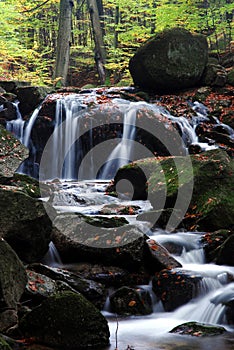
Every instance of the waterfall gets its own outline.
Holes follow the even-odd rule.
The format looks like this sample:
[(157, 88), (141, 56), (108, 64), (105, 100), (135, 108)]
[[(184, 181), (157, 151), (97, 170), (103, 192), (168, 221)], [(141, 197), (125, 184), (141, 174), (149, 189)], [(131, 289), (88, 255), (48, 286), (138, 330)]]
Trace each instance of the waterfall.
[(135, 137), (135, 130), (136, 116), (137, 110), (136, 103), (131, 102), (126, 108), (126, 102), (123, 106), (124, 108), (123, 115), (124, 113), (123, 126), (123, 133), (122, 138), (118, 144), (114, 149), (109, 156), (105, 165), (99, 177), (105, 179), (109, 179), (113, 177), (113, 169), (115, 172), (122, 166), (128, 164), (131, 160), (132, 153), (133, 149), (132, 141), (134, 141)]

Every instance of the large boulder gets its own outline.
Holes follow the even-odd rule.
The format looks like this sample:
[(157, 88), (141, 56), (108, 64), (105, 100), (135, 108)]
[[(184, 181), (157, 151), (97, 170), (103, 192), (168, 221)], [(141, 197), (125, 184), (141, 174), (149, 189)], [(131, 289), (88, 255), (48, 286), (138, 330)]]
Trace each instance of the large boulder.
[(17, 305), (24, 291), (27, 281), (27, 275), (24, 267), (22, 263), (16, 254), (6, 241), (0, 238), (0, 332), (5, 331), (10, 328), (14, 326), (17, 322)]
[(200, 35), (194, 35), (182, 28), (167, 29), (157, 34), (144, 43), (130, 60), (129, 69), (135, 85), (139, 86), (145, 89), (150, 89), (162, 92), (177, 90), (194, 86), (199, 83), (207, 63), (208, 57), (208, 45), (205, 37)]
[(155, 210), (151, 218), (153, 227), (160, 219), (160, 211), (163, 215), (163, 209), (167, 210), (167, 214), (171, 209), (171, 214), (166, 227), (168, 229), (174, 229), (180, 225), (190, 230), (211, 231), (222, 229), (230, 229), (233, 225), (233, 214), (234, 210), (233, 193), (233, 182), (234, 162), (225, 151), (218, 149), (184, 157), (174, 157), (150, 158), (137, 161), (119, 169), (114, 180), (114, 189), (119, 181), (126, 179), (131, 180), (131, 176), (139, 171), (140, 174), (145, 173), (146, 182), (142, 176), (134, 176), (133, 184), (134, 192), (138, 195), (133, 199), (146, 199), (146, 189), (148, 192), (148, 198)]
[(109, 331), (107, 322), (100, 312), (89, 302), (81, 295), (69, 292), (65, 292), (48, 298), (35, 308), (22, 319), (20, 323), (20, 329), (26, 337), (33, 337), (36, 341), (53, 347), (65, 349), (83, 349), (104, 347), (109, 344)]

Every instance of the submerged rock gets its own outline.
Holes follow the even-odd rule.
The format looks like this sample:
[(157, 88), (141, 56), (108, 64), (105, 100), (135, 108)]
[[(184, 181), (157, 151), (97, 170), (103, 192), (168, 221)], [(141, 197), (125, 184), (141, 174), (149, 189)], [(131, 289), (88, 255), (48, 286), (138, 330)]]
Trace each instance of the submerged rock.
[(34, 337), (37, 342), (51, 346), (66, 349), (83, 349), (103, 347), (109, 345), (109, 331), (107, 322), (100, 312), (89, 302), (81, 295), (69, 292), (65, 292), (48, 298), (35, 308), (22, 319), (20, 323), (20, 329), (26, 337)]
[(169, 332), (171, 333), (175, 333), (183, 335), (187, 335), (199, 337), (212, 336), (216, 336), (222, 334), (226, 332), (226, 328), (218, 326), (210, 325), (194, 322), (187, 322), (176, 327)]
[(142, 288), (136, 288), (122, 287), (110, 295), (110, 303), (112, 312), (116, 313), (120, 315), (147, 315), (153, 312), (152, 302), (149, 291)]
[(148, 40), (142, 45), (131, 59), (129, 65), (129, 69), (135, 85), (139, 86), (145, 89), (155, 90), (161, 92), (178, 90), (194, 86), (199, 83), (205, 68), (208, 58), (208, 45), (205, 37), (200, 35), (194, 35), (182, 28), (174, 28), (170, 29), (166, 29)]

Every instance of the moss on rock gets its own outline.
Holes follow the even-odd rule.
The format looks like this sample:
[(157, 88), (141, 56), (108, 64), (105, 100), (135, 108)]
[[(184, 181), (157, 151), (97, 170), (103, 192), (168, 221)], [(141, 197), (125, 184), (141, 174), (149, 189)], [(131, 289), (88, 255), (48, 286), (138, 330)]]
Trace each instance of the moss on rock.
[(26, 337), (35, 337), (37, 342), (64, 349), (85, 349), (94, 348), (96, 349), (109, 345), (109, 330), (107, 322), (100, 312), (89, 302), (81, 295), (69, 292), (64, 292), (51, 297), (50, 297), (23, 318), (20, 323), (20, 328)]

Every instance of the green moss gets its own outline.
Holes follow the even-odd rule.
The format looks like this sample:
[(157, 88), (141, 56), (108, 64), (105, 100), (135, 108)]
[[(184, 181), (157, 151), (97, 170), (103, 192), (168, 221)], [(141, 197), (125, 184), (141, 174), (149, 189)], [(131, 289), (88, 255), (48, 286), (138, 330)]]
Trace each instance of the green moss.
[(224, 327), (216, 326), (194, 322), (187, 322), (176, 327), (169, 332), (172, 333), (176, 333), (184, 335), (188, 335), (200, 337), (209, 336), (214, 336), (222, 334), (226, 332), (226, 330)]
[(109, 331), (107, 323), (105, 319), (97, 309), (81, 295), (70, 292), (64, 292), (48, 298), (43, 303), (23, 318), (20, 323), (20, 328), (25, 336), (35, 337), (37, 341), (46, 344), (64, 349), (87, 349), (92, 347), (96, 349), (109, 345)]

